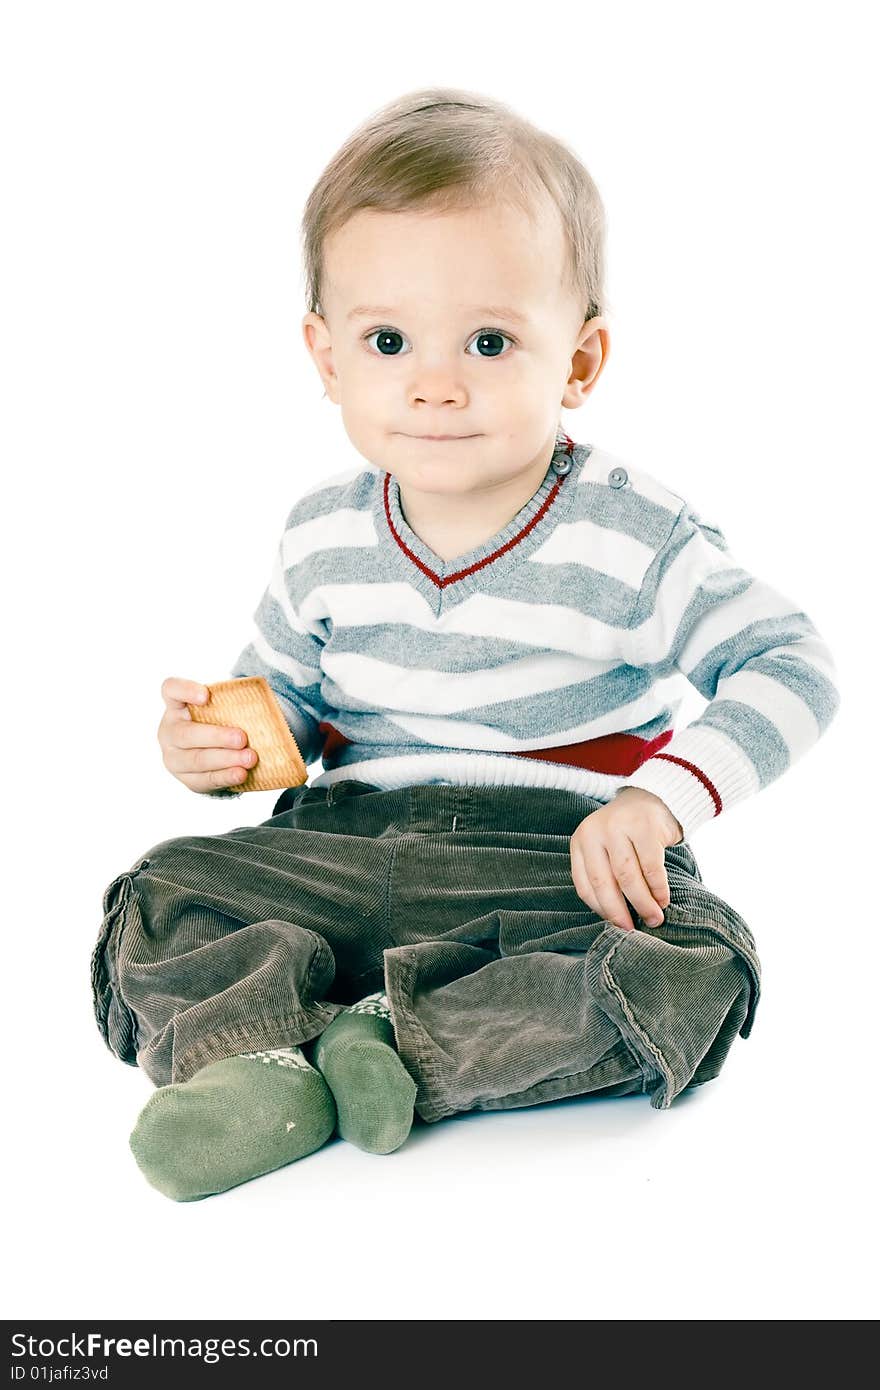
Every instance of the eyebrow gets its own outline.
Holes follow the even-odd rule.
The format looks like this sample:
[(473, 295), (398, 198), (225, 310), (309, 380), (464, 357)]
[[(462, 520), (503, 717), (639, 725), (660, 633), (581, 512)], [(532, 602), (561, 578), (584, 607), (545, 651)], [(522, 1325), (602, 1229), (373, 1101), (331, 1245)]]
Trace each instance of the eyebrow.
[[(479, 315), (491, 318), (505, 319), (520, 325), (526, 325), (528, 321), (527, 317), (512, 308), (495, 306), (477, 306), (470, 311), (474, 316)], [(394, 318), (401, 312), (393, 307), (369, 305), (358, 305), (347, 314), (347, 321), (359, 317), (381, 317)]]

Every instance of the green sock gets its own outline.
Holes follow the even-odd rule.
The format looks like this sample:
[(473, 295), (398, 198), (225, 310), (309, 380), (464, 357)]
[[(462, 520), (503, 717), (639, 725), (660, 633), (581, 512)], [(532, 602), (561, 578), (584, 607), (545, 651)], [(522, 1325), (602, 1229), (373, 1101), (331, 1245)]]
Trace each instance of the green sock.
[(336, 1102), (338, 1132), (347, 1141), (368, 1152), (386, 1154), (400, 1147), (408, 1136), (412, 1124), (416, 1085), (405, 1068), (394, 1046), (394, 1032), (386, 997), (380, 992), (368, 997), (337, 1016), (317, 1041), (313, 1055), (314, 1064), (323, 1074)]
[(159, 1087), (140, 1113), (128, 1143), (146, 1179), (163, 1194), (177, 1201), (192, 1201), (219, 1193), (305, 1156), (324, 1144), (335, 1129), (335, 1106), (327, 1084), (296, 1046), (225, 1057), (202, 1068), (187, 1081)]

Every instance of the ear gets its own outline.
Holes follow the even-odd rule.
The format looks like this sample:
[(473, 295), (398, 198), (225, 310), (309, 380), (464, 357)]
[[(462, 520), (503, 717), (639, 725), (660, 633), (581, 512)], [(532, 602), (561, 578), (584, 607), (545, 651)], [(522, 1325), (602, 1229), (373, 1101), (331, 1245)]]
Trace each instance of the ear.
[(339, 404), (338, 379), (334, 368), (330, 331), (325, 319), (314, 312), (309, 312), (303, 317), (302, 330), (306, 347), (315, 364), (325, 388), (324, 395)]
[(602, 316), (596, 316), (584, 323), (579, 332), (571, 360), (570, 375), (565, 385), (561, 401), (562, 406), (569, 409), (579, 408), (593, 389), (607, 361), (610, 349), (610, 337), (606, 319)]

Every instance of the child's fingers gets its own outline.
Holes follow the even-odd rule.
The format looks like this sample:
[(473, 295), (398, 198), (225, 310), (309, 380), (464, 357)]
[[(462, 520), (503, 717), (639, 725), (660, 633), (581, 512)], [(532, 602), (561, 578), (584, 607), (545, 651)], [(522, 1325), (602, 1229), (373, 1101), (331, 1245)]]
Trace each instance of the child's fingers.
[(222, 787), (233, 786), (244, 781), (248, 773), (249, 769), (240, 767), (220, 769), (196, 774), (179, 773), (177, 778), (192, 791), (203, 793)]
[(206, 702), (208, 697), (208, 690), (203, 684), (183, 678), (169, 677), (162, 683), (161, 692), (162, 697), (169, 709), (179, 710), (184, 709), (187, 703), (197, 704)]
[(171, 747), (167, 749), (165, 761), (167, 768), (178, 777), (209, 772), (223, 771), (231, 773), (240, 768), (247, 769), (255, 765), (257, 758), (255, 751), (249, 748), (234, 750), (221, 747), (195, 747), (185, 748)]
[[(581, 897), (604, 919), (626, 931), (634, 929), (629, 908), (617, 884), (606, 848), (600, 843), (592, 843), (586, 851), (577, 844), (572, 844), (572, 862), (575, 885)], [(587, 897), (578, 885), (578, 877), (576, 871), (576, 860), (579, 856), (589, 887)]]
[(665, 864), (665, 856), (663, 850), (654, 844), (647, 849), (637, 841), (636, 846), (644, 876), (653, 897), (661, 911), (669, 906), (671, 898)]
[(245, 747), (248, 741), (246, 732), (233, 726), (213, 725), (191, 720), (174, 721), (171, 743), (178, 748), (183, 749), (218, 747), (237, 749)]
[(608, 846), (608, 854), (611, 870), (621, 890), (640, 917), (647, 925), (656, 926), (662, 924), (662, 912), (646, 880), (636, 845), (628, 836), (619, 832), (611, 836)]

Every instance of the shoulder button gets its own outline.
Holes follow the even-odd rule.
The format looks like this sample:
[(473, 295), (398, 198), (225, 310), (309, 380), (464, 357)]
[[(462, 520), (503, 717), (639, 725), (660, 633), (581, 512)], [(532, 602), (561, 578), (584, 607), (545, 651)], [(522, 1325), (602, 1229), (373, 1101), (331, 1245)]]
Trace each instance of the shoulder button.
[(608, 482), (611, 487), (616, 488), (620, 488), (627, 484), (628, 480), (628, 474), (626, 469), (616, 467), (608, 474)]

